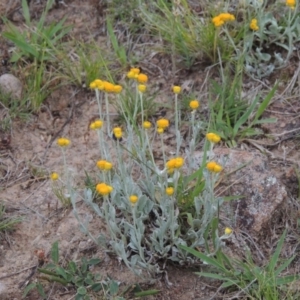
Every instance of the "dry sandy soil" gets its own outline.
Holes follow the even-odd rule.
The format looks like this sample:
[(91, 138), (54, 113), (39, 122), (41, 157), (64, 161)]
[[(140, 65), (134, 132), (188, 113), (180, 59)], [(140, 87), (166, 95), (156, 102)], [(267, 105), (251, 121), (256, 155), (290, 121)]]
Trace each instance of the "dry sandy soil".
[[(68, 152), (68, 163), (73, 173), (77, 174), (75, 184), (82, 185), (84, 175), (83, 170), (93, 170), (98, 157), (97, 136), (88, 131), (88, 124), (96, 116), (97, 108), (93, 93), (84, 88), (64, 87), (52, 94), (38, 114), (33, 115), (26, 122), (18, 120), (13, 121), (11, 133), (1, 134), (0, 155), (1, 197), (10, 216), (23, 216), (23, 221), (15, 227), (15, 231), (0, 236), (0, 299), (21, 300), (24, 286), (29, 282), (25, 280), (39, 261), (35, 251), (43, 249), (48, 257), (53, 241), (59, 241), (60, 253), (64, 260), (79, 260), (81, 256), (100, 257), (103, 261), (95, 271), (121, 282), (121, 288), (140, 282), (143, 289), (156, 288), (162, 291), (159, 295), (149, 297), (149, 299), (206, 299), (212, 298), (217, 288), (212, 288), (189, 269), (173, 265), (167, 266), (168, 280), (172, 283), (169, 287), (163, 279), (159, 279), (152, 285), (136, 277), (114, 257), (108, 255), (101, 249), (96, 247), (91, 240), (79, 231), (78, 223), (71, 209), (64, 209), (53, 193), (51, 183), (48, 179), (49, 172), (62, 170), (62, 162), (61, 153), (54, 141), (58, 136), (68, 136), (73, 143)], [(99, 12), (102, 8), (95, 9), (97, 1), (65, 1), (67, 7), (61, 4), (49, 12), (49, 20), (61, 19), (64, 15), (68, 16), (68, 21), (74, 25), (73, 34), (79, 38), (85, 35), (87, 24), (91, 32), (96, 32), (99, 25), (103, 21)], [(288, 190), (290, 199), (297, 196), (298, 183), (293, 168), (299, 161), (299, 141), (293, 136), (269, 149), (279, 160), (274, 165), (274, 171), (282, 179)], [(269, 116), (276, 116), (279, 120), (277, 127), (269, 128), (268, 131), (282, 133), (300, 127), (300, 100), (295, 98), (288, 105), (282, 101), (275, 102), (268, 111)], [(9, 1), (10, 5), (0, 5), (0, 15), (5, 14), (18, 26), (22, 26), (19, 1)], [(49, 299), (72, 299), (75, 290), (62, 288), (58, 285), (48, 284)], [(105, 229), (103, 225), (83, 203), (78, 203), (78, 214), (83, 218), (88, 217), (92, 219), (91, 231), (95, 233)], [(206, 76), (205, 72), (191, 72), (185, 80), (196, 88)], [(44, 4), (32, 0), (31, 9), (33, 14), (39, 15)], [(179, 79), (169, 78), (162, 80), (158, 73), (156, 80), (161, 80), (164, 87)], [(39, 299), (38, 293), (32, 292), (26, 299)], [(297, 68), (284, 70), (293, 75)], [(9, 71), (9, 66), (2, 67), (1, 73)], [(29, 281), (35, 282), (36, 274)], [(1, 50), (3, 56), (6, 45)], [(129, 293), (126, 299), (132, 299)], [(267, 149), (268, 145), (260, 145)], [(169, 64), (166, 68), (172, 69)], [(10, 141), (5, 143), (6, 138)]]

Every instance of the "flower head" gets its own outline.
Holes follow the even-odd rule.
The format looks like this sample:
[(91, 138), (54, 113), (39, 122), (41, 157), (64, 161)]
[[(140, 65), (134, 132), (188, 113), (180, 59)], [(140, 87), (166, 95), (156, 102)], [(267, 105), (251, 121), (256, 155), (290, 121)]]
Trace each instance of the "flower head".
[(97, 120), (95, 121), (90, 124), (90, 129), (95, 130), (99, 129), (103, 126), (103, 122), (101, 120)]
[(184, 163), (184, 159), (181, 157), (175, 157), (177, 158), (170, 159), (166, 164), (167, 169), (170, 170), (178, 169), (182, 167)]
[(233, 231), (231, 228), (227, 227), (226, 227), (224, 232), (226, 236), (227, 235), (230, 235)]
[(169, 127), (169, 120), (165, 119), (158, 119), (156, 123), (158, 128), (167, 129), (165, 128)]
[(104, 171), (104, 170), (106, 171), (111, 169), (112, 167), (112, 163), (109, 162), (105, 160), (101, 160), (97, 161), (97, 166), (99, 169)]
[(160, 134), (164, 133), (164, 129), (160, 127), (157, 128), (157, 133)]
[(290, 7), (291, 9), (295, 9), (296, 4), (296, 0), (286, 0), (286, 5)]
[(110, 194), (113, 190), (113, 188), (111, 186), (104, 183), (100, 183), (96, 185), (96, 190), (100, 195), (104, 196)]
[(58, 180), (59, 176), (58, 173), (54, 172), (50, 174), (50, 178), (53, 182), (54, 181)]
[(103, 90), (104, 88), (104, 82), (102, 80), (98, 79), (94, 80), (94, 81), (96, 85), (99, 90)]
[(195, 100), (191, 100), (193, 101), (190, 101), (189, 105), (191, 109), (196, 110), (199, 106), (199, 101)]
[(206, 165), (206, 168), (210, 171), (216, 173), (218, 173), (222, 171), (223, 169), (223, 167), (215, 162), (213, 160), (212, 162), (208, 162)]
[(122, 128), (120, 127), (117, 127), (113, 128), (113, 133), (116, 139), (120, 139), (121, 138), (123, 134), (122, 132)]
[(259, 28), (257, 24), (257, 19), (252, 19), (250, 25), (249, 26), (251, 30), (255, 31), (259, 30)]
[(70, 144), (70, 140), (66, 138), (59, 138), (57, 141), (58, 146), (62, 147), (66, 147)]
[(179, 94), (181, 91), (181, 87), (179, 86), (173, 86), (172, 89), (174, 94)]
[(144, 93), (145, 92), (147, 88), (146, 85), (140, 84), (139, 83), (138, 88), (139, 92)]
[(122, 90), (123, 89), (121, 85), (114, 85), (114, 93), (120, 93)]
[(92, 81), (89, 86), (91, 89), (96, 89), (97, 87), (97, 85), (95, 81)]
[(214, 133), (207, 133), (206, 136), (207, 140), (208, 140), (213, 143), (217, 143), (221, 140), (220, 136)]
[(217, 16), (215, 16), (212, 20), (213, 24), (214, 22), (215, 27), (219, 27), (223, 25), (225, 22), (234, 21), (235, 19), (234, 15), (233, 15), (229, 13), (222, 13)]
[(174, 188), (172, 187), (167, 187), (165, 191), (168, 196), (172, 196), (174, 193)]
[(147, 83), (148, 79), (148, 76), (146, 74), (140, 73), (139, 75), (138, 73), (137, 80), (138, 82), (142, 84), (143, 84)]
[(105, 81), (103, 83), (104, 91), (108, 93), (112, 93), (115, 92), (115, 85), (109, 82)]
[(149, 121), (144, 121), (143, 124), (143, 128), (148, 129), (150, 129), (152, 125)]
[(130, 203), (133, 205), (138, 201), (138, 196), (136, 195), (131, 195), (129, 198)]

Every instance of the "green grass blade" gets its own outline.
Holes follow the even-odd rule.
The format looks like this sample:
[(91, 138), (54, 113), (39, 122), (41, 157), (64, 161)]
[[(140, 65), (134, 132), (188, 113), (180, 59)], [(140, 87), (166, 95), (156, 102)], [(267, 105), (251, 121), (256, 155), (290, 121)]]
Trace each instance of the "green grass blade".
[(295, 256), (294, 256), (290, 258), (282, 264), (276, 269), (274, 275), (275, 273), (275, 277), (279, 276), (280, 273), (287, 268), (290, 264), (295, 258)]
[(29, 7), (27, 1), (28, 0), (22, 0), (22, 8), (23, 14), (25, 21), (26, 25), (29, 26), (31, 25), (30, 14)]
[(255, 124), (256, 122), (263, 113), (268, 106), (276, 91), (278, 87), (278, 84), (276, 84), (268, 94), (260, 105), (255, 115), (255, 117), (253, 121), (252, 120), (252, 124)]
[(295, 281), (300, 279), (300, 274), (295, 274), (297, 275), (290, 275), (282, 277), (276, 279), (276, 285), (283, 285), (294, 282)]
[(270, 260), (269, 264), (267, 266), (266, 270), (273, 273), (275, 269), (276, 265), (278, 261), (279, 256), (281, 252), (281, 251), (284, 241), (286, 235), (286, 231), (285, 229), (279, 241), (275, 251)]
[(53, 243), (51, 250), (51, 257), (52, 261), (56, 264), (58, 264), (59, 260), (59, 256), (58, 241), (57, 241)]

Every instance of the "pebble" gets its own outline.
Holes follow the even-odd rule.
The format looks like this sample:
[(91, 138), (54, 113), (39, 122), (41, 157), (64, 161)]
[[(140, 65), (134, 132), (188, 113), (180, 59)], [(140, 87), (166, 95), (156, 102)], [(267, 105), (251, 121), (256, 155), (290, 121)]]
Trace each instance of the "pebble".
[(1, 92), (7, 94), (11, 94), (12, 98), (20, 100), (22, 95), (22, 91), (23, 89), (21, 81), (18, 78), (11, 74), (4, 74), (0, 76), (0, 88)]

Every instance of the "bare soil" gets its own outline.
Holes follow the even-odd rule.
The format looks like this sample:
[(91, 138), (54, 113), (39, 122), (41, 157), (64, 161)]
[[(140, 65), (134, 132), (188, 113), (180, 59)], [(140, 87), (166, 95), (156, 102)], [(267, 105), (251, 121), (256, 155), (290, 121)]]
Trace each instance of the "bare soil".
[[(93, 93), (86, 89), (69, 86), (61, 88), (52, 94), (38, 113), (33, 115), (26, 121), (14, 120), (10, 133), (0, 132), (0, 153), (1, 199), (4, 203), (10, 216), (22, 216), (25, 220), (16, 226), (15, 230), (0, 237), (0, 288), (5, 290), (1, 299), (21, 299), (24, 288), (29, 282), (35, 282), (36, 274), (27, 280), (32, 270), (38, 264), (37, 250), (42, 248), (48, 258), (52, 243), (58, 240), (61, 256), (66, 260), (80, 260), (81, 256), (100, 257), (103, 261), (95, 271), (121, 282), (120, 288), (140, 283), (143, 289), (158, 288), (162, 293), (147, 299), (213, 299), (218, 287), (210, 282), (205, 282), (193, 273), (197, 269), (191, 269), (183, 266), (169, 265), (166, 268), (167, 275), (157, 279), (153, 284), (144, 281), (134, 275), (116, 258), (105, 253), (103, 249), (96, 247), (92, 241), (80, 231), (72, 210), (63, 208), (53, 193), (51, 183), (48, 179), (49, 173), (62, 170), (62, 159), (60, 150), (55, 143), (55, 139), (60, 136), (67, 136), (72, 141), (72, 145), (68, 150), (68, 163), (74, 174), (78, 174), (75, 184), (81, 187), (84, 177), (84, 170), (93, 170), (99, 157), (97, 136), (88, 130), (88, 124), (96, 116), (97, 108)], [(257, 144), (245, 143), (240, 147), (265, 149), (273, 155), (269, 162), (274, 165), (274, 171), (288, 189), (290, 199), (296, 199), (298, 195), (299, 183), (294, 169), (300, 165), (300, 142), (297, 136), (300, 132), (300, 104), (298, 95), (289, 102), (279, 100), (268, 109), (267, 115), (278, 117), (278, 123), (273, 127), (264, 128), (267, 132), (280, 134), (277, 145), (270, 145), (270, 141), (262, 140)], [(48, 17), (50, 21), (59, 20), (64, 16), (68, 16), (68, 22), (74, 26), (72, 34), (83, 40), (88, 33), (97, 35), (104, 21), (103, 7), (96, 1), (66, 0), (65, 5), (61, 4), (51, 10)], [(162, 89), (167, 89), (171, 82), (182, 81), (187, 89), (200, 87), (206, 76), (205, 70), (196, 70), (181, 74), (182, 78), (167, 76), (163, 79), (158, 72), (154, 73), (162, 85)], [(23, 27), (21, 10), (19, 1), (8, 1), (10, 4), (0, 4), (0, 15), (5, 15), (18, 26)], [(77, 208), (80, 216), (92, 218), (91, 231), (96, 233), (100, 231), (105, 231), (105, 227), (83, 203), (79, 203)], [(48, 284), (49, 299), (72, 299), (74, 292), (55, 284)], [(30, 7), (32, 14), (38, 18), (45, 4), (43, 1), (31, 1)], [(9, 55), (10, 45), (4, 42), (0, 50), (3, 58)], [(157, 62), (160, 69), (171, 69), (170, 62), (165, 59), (163, 67), (160, 58)], [(40, 299), (37, 293), (33, 291), (26, 299)], [(1, 74), (10, 71), (10, 65), (1, 66)], [(298, 207), (293, 207), (296, 211), (293, 221), (297, 220)], [(296, 224), (295, 229), (295, 236), (300, 236)], [(167, 277), (171, 285), (166, 284)], [(127, 299), (134, 299), (129, 294)]]

